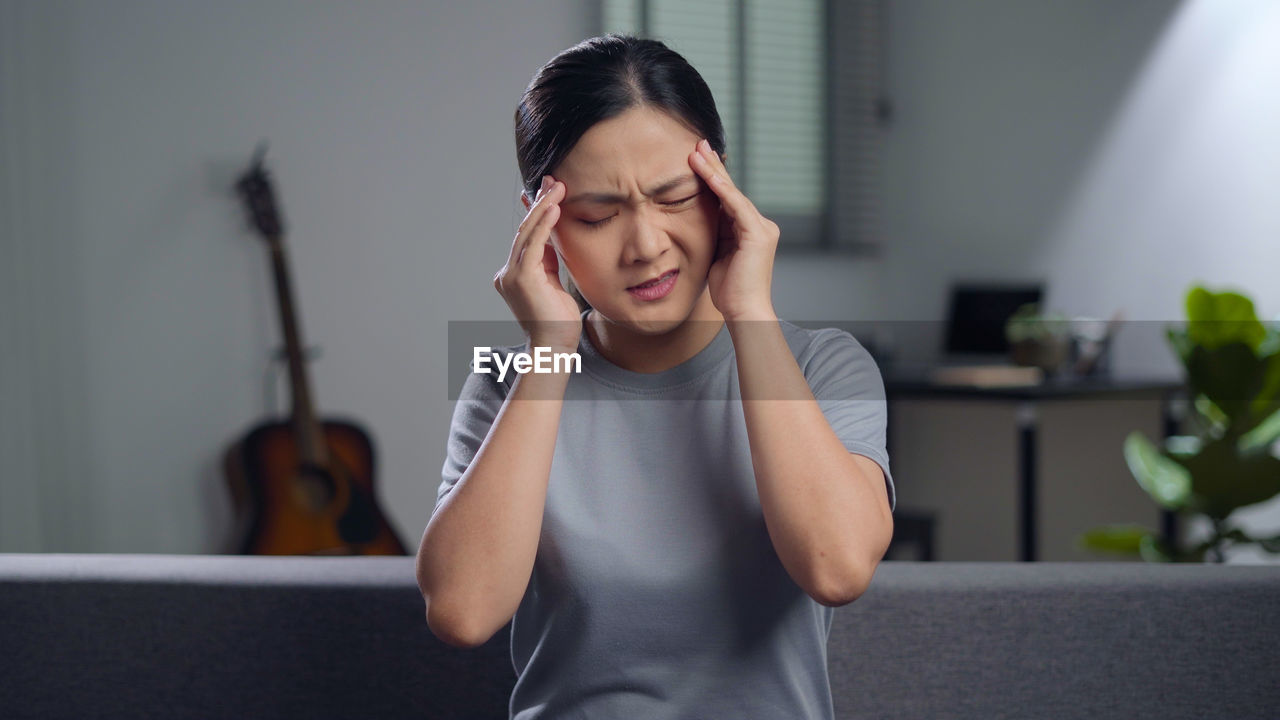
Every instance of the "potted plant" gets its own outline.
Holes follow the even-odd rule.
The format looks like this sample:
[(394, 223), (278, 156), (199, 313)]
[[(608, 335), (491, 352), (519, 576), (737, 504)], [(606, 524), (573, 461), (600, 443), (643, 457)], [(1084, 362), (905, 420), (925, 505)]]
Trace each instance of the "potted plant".
[(1038, 303), (1028, 303), (1019, 307), (1007, 320), (1004, 328), (1006, 338), (1010, 344), (1011, 359), (1016, 365), (1040, 367), (1046, 374), (1053, 374), (1061, 367), (1067, 358), (1070, 348), (1070, 322), (1066, 315), (1059, 312), (1040, 313)]
[(1160, 507), (1173, 512), (1204, 515), (1211, 521), (1213, 532), (1208, 539), (1193, 546), (1171, 547), (1158, 533), (1139, 525), (1115, 525), (1094, 529), (1080, 538), (1081, 547), (1104, 552), (1140, 555), (1144, 560), (1162, 562), (1203, 562), (1209, 552), (1217, 563), (1224, 561), (1223, 548), (1228, 544), (1255, 544), (1268, 553), (1280, 553), (1280, 534), (1254, 538), (1229, 522), (1230, 515), (1239, 508), (1271, 500), (1280, 489), (1280, 332), (1259, 322), (1251, 299), (1234, 292), (1215, 293), (1194, 285), (1186, 295), (1187, 328), (1167, 328), (1166, 337), (1184, 367), (1194, 414), (1189, 418), (1194, 434), (1169, 437), (1159, 447), (1138, 431), (1129, 434), (1124, 443), (1124, 457), (1137, 482)]

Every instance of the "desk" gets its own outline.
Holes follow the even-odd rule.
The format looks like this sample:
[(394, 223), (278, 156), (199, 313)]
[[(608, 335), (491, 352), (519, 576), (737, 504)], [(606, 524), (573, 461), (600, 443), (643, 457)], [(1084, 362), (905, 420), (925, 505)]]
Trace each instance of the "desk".
[[(929, 380), (927, 370), (913, 372), (889, 366), (883, 372), (888, 405), (898, 398), (956, 399), (1016, 403), (1018, 486), (1020, 560), (1033, 561), (1038, 559), (1037, 536), (1037, 431), (1039, 403), (1057, 400), (1129, 394), (1159, 393), (1161, 397), (1162, 429), (1165, 438), (1178, 433), (1178, 419), (1173, 410), (1176, 401), (1185, 396), (1185, 383), (1179, 378), (1142, 378), (1080, 377), (1068, 375), (1053, 376), (1038, 385), (1017, 387), (986, 387), (938, 384)], [(1161, 510), (1161, 531), (1166, 541), (1177, 543), (1177, 513)], [(886, 436), (886, 446), (892, 458), (891, 438)]]

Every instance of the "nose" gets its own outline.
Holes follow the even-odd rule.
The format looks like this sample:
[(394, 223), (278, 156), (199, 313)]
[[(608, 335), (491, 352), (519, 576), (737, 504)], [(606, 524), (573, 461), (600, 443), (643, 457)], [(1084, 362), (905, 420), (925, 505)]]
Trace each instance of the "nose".
[(660, 257), (671, 246), (671, 241), (661, 222), (655, 220), (651, 215), (654, 211), (650, 208), (642, 208), (635, 214), (636, 219), (626, 237), (623, 249), (623, 261), (628, 264), (647, 264)]

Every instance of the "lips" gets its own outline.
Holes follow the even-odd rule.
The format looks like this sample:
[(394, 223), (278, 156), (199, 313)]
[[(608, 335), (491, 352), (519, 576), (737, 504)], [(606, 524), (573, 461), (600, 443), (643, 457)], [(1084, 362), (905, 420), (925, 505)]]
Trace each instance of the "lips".
[(658, 276), (654, 277), (649, 280), (636, 285), (631, 286), (627, 289), (650, 287), (658, 284), (677, 272), (675, 268)]

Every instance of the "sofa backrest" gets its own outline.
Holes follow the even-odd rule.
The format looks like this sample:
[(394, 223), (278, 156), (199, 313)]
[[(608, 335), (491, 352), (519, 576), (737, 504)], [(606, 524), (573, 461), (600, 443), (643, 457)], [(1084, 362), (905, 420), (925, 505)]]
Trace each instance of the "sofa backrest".
[(868, 592), (853, 604), (837, 609), (828, 646), (830, 676), (837, 718), (1026, 718), (1133, 719), (1280, 718), (1280, 614), (1280, 566), (1111, 562), (891, 562), (881, 562)]
[[(480, 648), (461, 650), (441, 643), (428, 629), (410, 558), (266, 557), (145, 555), (0, 555), (0, 718), (109, 717), (296, 718), (395, 717), (504, 720), (514, 678), (507, 627)], [(924, 563), (885, 561), (864, 597), (836, 611), (829, 643), (829, 667), (837, 718), (1135, 718), (1280, 718), (1280, 682), (1275, 681), (1280, 566), (1156, 565), (1133, 563)]]

